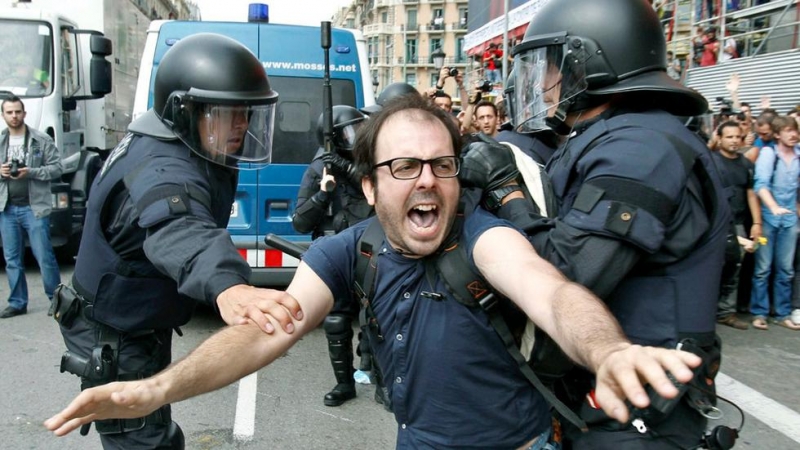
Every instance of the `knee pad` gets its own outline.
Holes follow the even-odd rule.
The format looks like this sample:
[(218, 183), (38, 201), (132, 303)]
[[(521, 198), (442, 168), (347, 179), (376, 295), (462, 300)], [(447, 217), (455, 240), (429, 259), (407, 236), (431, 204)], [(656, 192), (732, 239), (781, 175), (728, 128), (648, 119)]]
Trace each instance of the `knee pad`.
[(352, 324), (352, 319), (346, 316), (340, 315), (328, 315), (325, 319), (323, 325), (326, 335), (329, 340), (335, 340), (352, 339), (353, 335)]

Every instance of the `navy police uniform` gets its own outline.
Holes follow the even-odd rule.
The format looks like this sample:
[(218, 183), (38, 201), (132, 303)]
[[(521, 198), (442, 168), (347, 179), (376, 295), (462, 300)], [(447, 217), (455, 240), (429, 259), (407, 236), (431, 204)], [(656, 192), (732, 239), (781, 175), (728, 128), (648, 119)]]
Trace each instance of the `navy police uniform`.
[[(166, 141), (129, 133), (113, 151), (93, 184), (87, 210), (85, 229), (72, 280), (73, 291), (62, 285), (57, 316), (68, 351), (62, 362), (62, 369), (81, 376), (82, 389), (112, 381), (145, 378), (158, 372), (170, 364), (172, 331), (189, 321), (197, 299), (216, 309), (215, 299), (230, 286), (247, 283), (251, 269), (236, 251), (226, 230), (237, 181), (237, 171), (222, 168), (195, 155), (178, 140)], [(179, 427), (170, 419), (170, 409), (169, 404), (143, 419), (95, 421), (105, 448), (183, 448), (183, 438)], [(104, 367), (100, 374), (91, 369), (98, 364)]]
[(332, 192), (321, 191), (320, 186), (324, 164), (318, 154), (305, 172), (299, 189), (295, 214), (293, 218), (293, 226), (298, 232), (311, 233), (314, 239), (324, 235), (335, 234), (369, 217), (373, 214), (372, 206), (367, 203), (360, 186), (354, 186), (343, 177), (337, 177), (336, 189)]
[[(542, 219), (524, 211), (529, 208), (522, 200), (511, 200), (499, 209), (499, 215), (526, 229), (537, 251), (573, 280), (589, 288), (605, 301), (633, 343), (674, 348), (683, 338), (694, 338), (702, 348), (712, 350), (715, 346), (715, 315), (721, 269), (730, 214), (716, 168), (707, 149), (674, 117), (660, 110), (642, 111), (611, 109), (592, 121), (577, 124), (567, 144), (555, 154), (547, 167), (560, 208), (556, 220)], [(651, 434), (641, 434), (630, 425), (621, 426), (590, 405), (580, 393), (575, 399), (583, 402), (579, 410), (592, 427), (590, 432), (575, 436), (575, 448), (675, 448), (675, 442), (690, 448), (703, 433), (706, 420), (695, 411), (682, 404), (663, 422), (652, 427), (663, 439), (654, 441)]]

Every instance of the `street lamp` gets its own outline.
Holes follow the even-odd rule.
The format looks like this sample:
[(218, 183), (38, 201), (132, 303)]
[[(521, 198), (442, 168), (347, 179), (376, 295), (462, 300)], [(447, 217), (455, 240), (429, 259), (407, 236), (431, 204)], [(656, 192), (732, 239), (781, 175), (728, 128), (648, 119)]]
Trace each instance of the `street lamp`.
[(433, 62), (434, 68), (438, 71), (444, 66), (444, 62), (447, 55), (442, 51), (441, 47), (437, 47), (437, 48), (431, 55)]
[(373, 75), (372, 82), (373, 93), (376, 95), (377, 95), (378, 87), (379, 87), (379, 83), (377, 75)]

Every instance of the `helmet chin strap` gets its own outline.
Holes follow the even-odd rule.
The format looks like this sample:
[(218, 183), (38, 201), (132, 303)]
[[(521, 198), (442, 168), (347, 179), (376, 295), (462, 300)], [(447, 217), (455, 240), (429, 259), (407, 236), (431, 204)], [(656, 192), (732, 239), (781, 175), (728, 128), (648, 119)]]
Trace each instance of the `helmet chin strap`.
[(560, 135), (568, 135), (571, 131), (571, 127), (565, 123), (568, 114), (571, 110), (574, 103), (574, 99), (567, 99), (558, 105), (554, 114), (552, 117), (548, 116), (545, 120), (545, 124), (555, 132)]

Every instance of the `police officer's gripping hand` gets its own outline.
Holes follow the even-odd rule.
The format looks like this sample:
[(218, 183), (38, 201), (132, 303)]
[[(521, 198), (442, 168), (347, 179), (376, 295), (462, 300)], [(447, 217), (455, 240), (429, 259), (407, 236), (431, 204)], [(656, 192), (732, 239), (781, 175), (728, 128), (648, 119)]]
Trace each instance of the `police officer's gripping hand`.
[(484, 195), (518, 178), (519, 174), (512, 151), (509, 147), (499, 143), (481, 133), (477, 135), (481, 141), (470, 143), (461, 156), (461, 168), (459, 177), (464, 187), (473, 187), (483, 189)]
[(344, 158), (333, 152), (325, 152), (321, 157), (322, 161), (331, 168), (331, 172), (335, 175), (341, 177), (345, 177), (350, 184), (357, 187), (361, 187), (361, 181), (357, 176), (354, 164)]
[(232, 286), (218, 295), (216, 302), (222, 319), (229, 325), (238, 325), (245, 324), (251, 320), (269, 335), (274, 331), (274, 325), (270, 322), (269, 317), (280, 324), (281, 328), (291, 334), (295, 328), (293, 320), (301, 320), (303, 316), (302, 310), (296, 299), (286, 292), (269, 289), (258, 288), (242, 284)]

